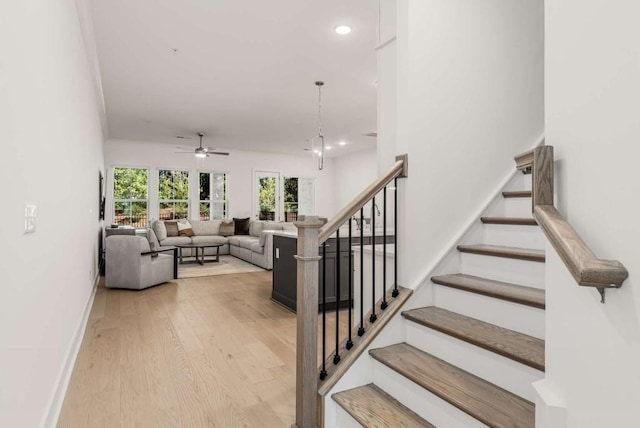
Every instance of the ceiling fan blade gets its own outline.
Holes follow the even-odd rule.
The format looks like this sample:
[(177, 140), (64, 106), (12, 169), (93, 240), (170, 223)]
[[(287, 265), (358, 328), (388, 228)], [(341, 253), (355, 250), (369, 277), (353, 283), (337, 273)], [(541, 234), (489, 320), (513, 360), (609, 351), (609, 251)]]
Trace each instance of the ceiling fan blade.
[(180, 152), (175, 152), (173, 153), (180, 154), (194, 154), (194, 152), (192, 151), (182, 151)]
[(175, 136), (175, 138), (182, 139), (189, 139), (189, 140), (193, 138), (191, 137), (183, 136), (177, 135), (179, 136)]
[(192, 151), (193, 153), (194, 148), (192, 147), (174, 147), (177, 149), (187, 151)]
[(217, 155), (228, 156), (229, 156), (229, 153), (227, 152), (207, 152), (207, 154)]

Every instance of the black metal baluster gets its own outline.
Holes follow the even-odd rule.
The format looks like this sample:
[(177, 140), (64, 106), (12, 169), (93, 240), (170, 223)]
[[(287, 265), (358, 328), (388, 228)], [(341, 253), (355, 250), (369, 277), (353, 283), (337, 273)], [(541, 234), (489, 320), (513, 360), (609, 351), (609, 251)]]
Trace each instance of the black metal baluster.
[(394, 185), (395, 189), (394, 194), (394, 289), (392, 293), (393, 298), (399, 296), (398, 285), (398, 227), (398, 206), (397, 202), (398, 188), (397, 177), (394, 180)]
[(365, 332), (364, 325), (364, 309), (363, 305), (364, 297), (363, 293), (364, 291), (364, 255), (363, 251), (364, 241), (364, 208), (361, 208), (360, 213), (360, 326), (358, 330), (358, 336), (362, 336)]
[(322, 368), (320, 374), (320, 379), (323, 380), (327, 377), (326, 364), (325, 357), (326, 359), (326, 242), (322, 244), (322, 267), (323, 271), (322, 282), (322, 352), (321, 356), (322, 360)]
[(352, 334), (352, 305), (353, 301), (352, 299), (353, 275), (352, 252), (352, 220), (353, 219), (349, 218), (349, 223), (348, 230), (349, 234), (348, 241), (348, 284), (349, 289), (348, 292), (348, 339), (346, 345), (346, 349), (349, 350), (353, 347)]
[(340, 361), (339, 348), (339, 320), (340, 298), (341, 294), (340, 271), (340, 234), (338, 229), (336, 232), (336, 300), (336, 309), (335, 313), (336, 318), (335, 323), (336, 323), (335, 332), (335, 352), (333, 360), (334, 365)]
[(375, 268), (375, 217), (377, 207), (375, 203), (375, 195), (371, 201), (371, 222), (370, 220), (371, 237), (372, 259), (371, 257), (372, 271), (372, 303), (371, 314), (369, 320), (372, 324), (377, 320), (377, 316), (375, 310), (376, 299), (375, 298), (375, 283), (376, 285), (375, 276), (376, 273)]
[(387, 241), (386, 231), (387, 219), (387, 189), (386, 184), (383, 190), (383, 255), (382, 259), (383, 269), (383, 287), (382, 291), (383, 301), (381, 305), (381, 310), (385, 310), (388, 306), (386, 299), (387, 279), (386, 247)]

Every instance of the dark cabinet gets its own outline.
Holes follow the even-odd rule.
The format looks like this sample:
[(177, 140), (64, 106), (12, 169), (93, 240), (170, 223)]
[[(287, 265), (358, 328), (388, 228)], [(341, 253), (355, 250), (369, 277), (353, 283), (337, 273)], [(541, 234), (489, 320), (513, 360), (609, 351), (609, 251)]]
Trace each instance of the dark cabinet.
[[(334, 308), (338, 305), (345, 308), (349, 303), (349, 281), (353, 279), (353, 262), (349, 266), (349, 246), (348, 238), (340, 238), (340, 249), (339, 253), (336, 238), (330, 238), (326, 243), (326, 257), (319, 262), (319, 310), (323, 307), (323, 290), (326, 285), (326, 293), (324, 297), (324, 303), (327, 309)], [(295, 311), (296, 307), (297, 283), (297, 263), (294, 257), (297, 250), (297, 238), (293, 236), (289, 237), (274, 235), (273, 240), (273, 280), (272, 299)], [(338, 256), (340, 261), (339, 281), (340, 289), (338, 294), (337, 267)], [(369, 245), (372, 237), (364, 237), (362, 245)], [(359, 237), (354, 237), (351, 245), (360, 245)], [(387, 237), (387, 244), (393, 243), (394, 237)], [(382, 237), (376, 237), (375, 243), (382, 243)], [(322, 247), (319, 247), (319, 255), (323, 254)]]

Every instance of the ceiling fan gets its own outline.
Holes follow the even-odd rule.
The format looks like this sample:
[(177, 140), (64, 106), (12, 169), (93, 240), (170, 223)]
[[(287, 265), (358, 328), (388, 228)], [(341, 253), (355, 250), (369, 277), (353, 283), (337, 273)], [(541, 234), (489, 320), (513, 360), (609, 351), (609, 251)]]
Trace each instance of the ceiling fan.
[[(175, 147), (183, 151), (175, 153), (184, 154), (193, 154), (199, 158), (206, 158), (212, 155), (218, 155), (227, 156), (230, 154), (227, 152), (214, 151), (217, 149), (202, 146), (202, 140), (205, 134), (201, 132), (197, 132), (200, 140), (199, 147), (195, 148), (195, 151), (191, 148), (179, 147)], [(190, 139), (190, 137), (178, 136), (175, 138), (186, 139)]]

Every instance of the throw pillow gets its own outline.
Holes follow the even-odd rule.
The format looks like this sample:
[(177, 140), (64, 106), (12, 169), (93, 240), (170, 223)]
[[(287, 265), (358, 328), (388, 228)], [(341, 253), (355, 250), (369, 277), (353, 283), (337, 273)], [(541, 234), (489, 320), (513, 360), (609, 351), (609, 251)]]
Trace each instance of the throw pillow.
[(237, 218), (233, 218), (234, 224), (234, 235), (249, 235), (250, 218), (245, 218), (241, 219)]
[(191, 224), (185, 219), (178, 221), (177, 224), (178, 229), (180, 237), (181, 236), (186, 236), (190, 237), (195, 235), (194, 234)]
[(152, 228), (158, 240), (161, 241), (167, 238), (167, 231), (165, 225), (163, 221), (157, 221), (157, 220), (152, 222)]
[(230, 236), (234, 234), (235, 227), (234, 225), (234, 221), (223, 221), (220, 225), (218, 234), (221, 236)]
[(164, 224), (166, 228), (167, 232), (167, 237), (175, 237), (179, 236), (179, 230), (176, 221), (165, 221)]

